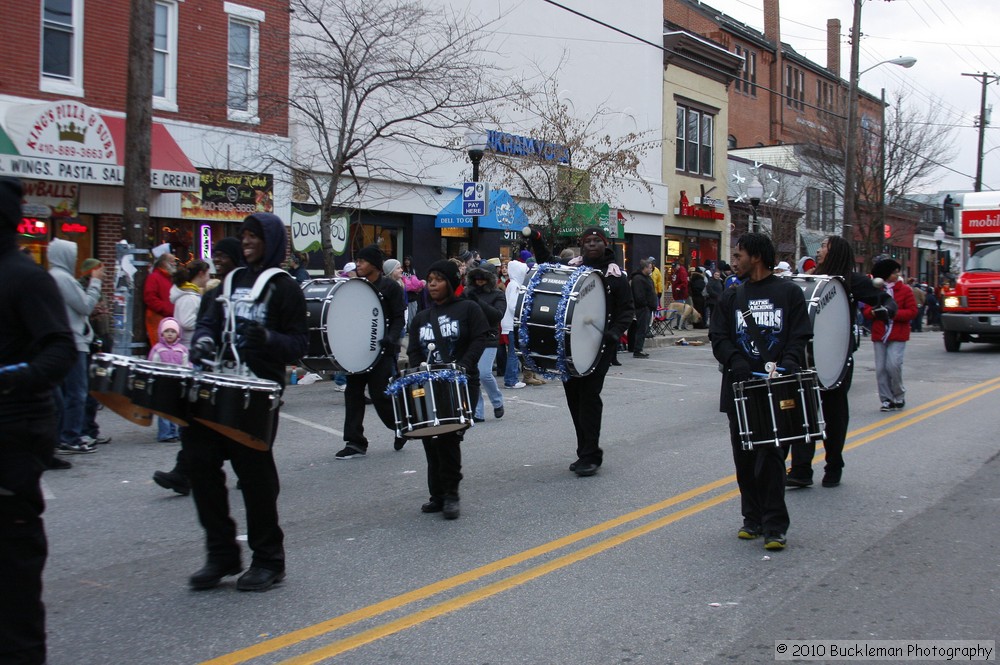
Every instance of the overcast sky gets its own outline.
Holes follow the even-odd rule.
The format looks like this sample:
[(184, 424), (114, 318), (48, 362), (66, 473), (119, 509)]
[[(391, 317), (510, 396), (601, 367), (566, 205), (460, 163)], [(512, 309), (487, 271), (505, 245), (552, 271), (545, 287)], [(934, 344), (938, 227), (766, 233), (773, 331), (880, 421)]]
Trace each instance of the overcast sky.
[[(979, 113), (982, 88), (977, 80), (962, 73), (1000, 73), (1000, 0), (865, 0), (862, 12), (861, 71), (881, 61), (903, 56), (915, 56), (919, 61), (909, 70), (886, 63), (862, 75), (861, 88), (877, 96), (883, 86), (888, 96), (902, 88), (911, 88), (916, 102), (927, 103), (934, 96), (945, 104), (944, 122), (959, 127), (952, 136), (960, 149), (959, 156), (948, 165), (951, 170), (941, 170), (942, 178), (929, 191), (944, 189), (972, 190), (975, 173), (978, 131), (973, 122)], [(781, 0), (782, 40), (813, 61), (826, 66), (826, 22), (828, 18), (840, 18), (843, 33), (841, 62), (842, 76), (846, 79), (849, 73), (850, 51), (847, 35), (852, 24), (853, 0)], [(991, 125), (986, 129), (983, 189), (1000, 190), (1000, 85), (994, 83), (988, 87), (987, 105), (994, 105)], [(708, 5), (758, 30), (763, 31), (762, 0), (702, 0)]]

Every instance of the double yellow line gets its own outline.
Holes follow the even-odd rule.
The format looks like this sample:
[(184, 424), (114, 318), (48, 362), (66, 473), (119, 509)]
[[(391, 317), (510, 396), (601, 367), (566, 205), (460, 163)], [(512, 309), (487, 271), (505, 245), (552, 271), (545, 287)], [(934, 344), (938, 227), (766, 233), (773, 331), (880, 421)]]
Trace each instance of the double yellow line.
[[(734, 483), (735, 476), (731, 475), (618, 517), (454, 576), (313, 625), (207, 661), (201, 665), (234, 665), (296, 645), (430, 598), (602, 534)], [(301, 665), (317, 663), (417, 625), (463, 608), (600, 553), (737, 497), (738, 488), (715, 495), (636, 527), (608, 537), (505, 578), (323, 646), (284, 661), (282, 665)], [(852, 449), (947, 411), (1000, 388), (1000, 376), (936, 399), (913, 409), (890, 416), (851, 432), (845, 450)]]

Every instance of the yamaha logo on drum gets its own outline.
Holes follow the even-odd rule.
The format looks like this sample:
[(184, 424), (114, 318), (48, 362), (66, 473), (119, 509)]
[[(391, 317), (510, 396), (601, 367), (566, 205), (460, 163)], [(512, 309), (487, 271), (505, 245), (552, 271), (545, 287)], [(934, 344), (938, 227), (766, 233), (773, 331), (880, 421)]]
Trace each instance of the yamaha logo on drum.
[(837, 290), (831, 290), (823, 296), (819, 301), (817, 308), (817, 311), (822, 311), (825, 307), (828, 304), (832, 301), (837, 297)]

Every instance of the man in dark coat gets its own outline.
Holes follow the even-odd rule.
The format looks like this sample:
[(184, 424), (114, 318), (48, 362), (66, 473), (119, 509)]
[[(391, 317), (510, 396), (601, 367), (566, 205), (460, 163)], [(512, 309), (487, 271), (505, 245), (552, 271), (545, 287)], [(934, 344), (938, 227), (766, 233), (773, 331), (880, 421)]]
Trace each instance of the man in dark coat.
[(633, 273), (631, 280), (631, 288), (635, 311), (634, 341), (632, 339), (633, 356), (637, 358), (648, 358), (649, 354), (643, 351), (644, 343), (649, 327), (652, 313), (656, 308), (658, 302), (654, 284), (650, 276), (654, 265), (645, 258), (639, 261), (639, 269)]

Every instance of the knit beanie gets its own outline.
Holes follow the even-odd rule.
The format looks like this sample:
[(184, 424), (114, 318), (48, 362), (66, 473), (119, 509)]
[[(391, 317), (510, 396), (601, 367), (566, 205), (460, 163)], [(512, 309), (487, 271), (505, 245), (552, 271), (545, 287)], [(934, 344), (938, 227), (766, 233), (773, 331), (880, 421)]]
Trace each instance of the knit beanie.
[(382, 271), (385, 258), (382, 252), (375, 244), (372, 244), (364, 247), (355, 254), (355, 258), (365, 260), (379, 270)]
[(401, 265), (399, 261), (395, 259), (390, 258), (385, 260), (382, 267), (383, 273), (388, 276), (398, 267)]
[(591, 236), (598, 236), (606, 245), (608, 242), (608, 238), (605, 230), (598, 226), (591, 226), (584, 229), (580, 236), (580, 241), (581, 243), (587, 238)]
[(83, 261), (81, 268), (82, 273), (83, 277), (89, 275), (94, 269), (103, 264), (101, 261), (95, 258), (88, 258)]
[(891, 258), (885, 258), (873, 264), (872, 273), (873, 278), (880, 278), (887, 281), (894, 271), (901, 269), (901, 265), (898, 262)]
[(227, 237), (217, 241), (213, 246), (213, 254), (220, 253), (229, 257), (236, 266), (240, 265), (243, 259), (242, 248), (242, 243), (238, 238)]
[(451, 286), (453, 292), (456, 290), (461, 282), (461, 276), (458, 266), (450, 260), (442, 259), (431, 264), (427, 270), (427, 277), (429, 278), (430, 273), (436, 272), (444, 276)]

